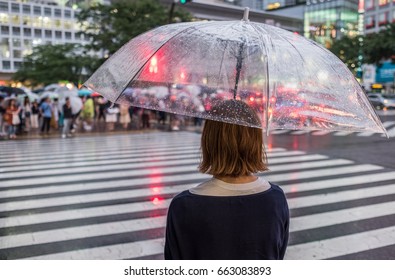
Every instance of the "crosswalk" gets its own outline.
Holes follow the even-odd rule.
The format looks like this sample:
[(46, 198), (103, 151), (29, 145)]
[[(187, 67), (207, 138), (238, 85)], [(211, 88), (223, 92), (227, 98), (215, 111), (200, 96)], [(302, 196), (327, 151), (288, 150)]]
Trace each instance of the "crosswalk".
[[(167, 207), (175, 194), (192, 187), (209, 177), (198, 172), (200, 135), (194, 133), (182, 132), (172, 133), (157, 132), (153, 133), (65, 139), (41, 139), (26, 141), (13, 141), (0, 143), (0, 259), (163, 259), (164, 235)], [(339, 158), (276, 147), (268, 149), (270, 171), (263, 174), (268, 180), (280, 185), (286, 193), (291, 213), (290, 240), (285, 259), (342, 259), (395, 258), (395, 170), (376, 165)]]
[[(378, 133), (370, 132), (364, 132), (342, 131), (338, 131), (322, 130), (318, 131), (302, 130), (290, 130), (284, 129), (282, 130), (276, 130), (270, 131), (270, 134), (275, 135), (285, 134), (294, 135), (305, 135), (322, 136), (326, 135), (339, 136), (350, 136), (348, 135), (359, 137), (368, 137), (376, 135), (379, 136), (383, 137), (387, 137), (386, 135)], [(389, 137), (395, 137), (395, 121), (386, 121), (382, 123), (384, 124), (383, 125), (386, 129)]]

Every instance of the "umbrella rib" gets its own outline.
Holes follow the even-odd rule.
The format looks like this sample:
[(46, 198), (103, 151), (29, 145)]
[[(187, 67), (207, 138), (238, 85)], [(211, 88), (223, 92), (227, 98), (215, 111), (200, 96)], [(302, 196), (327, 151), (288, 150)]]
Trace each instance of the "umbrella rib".
[[(227, 40), (226, 43), (225, 47), (223, 51), (223, 54), (220, 65), (218, 76), (220, 79), (220, 77), (222, 70), (223, 63), (225, 54), (225, 50), (227, 49), (228, 45), (229, 42)], [(219, 80), (218, 78), (217, 85), (217, 89), (219, 85)]]
[(266, 88), (267, 94), (265, 110), (266, 130), (266, 134), (269, 135), (269, 112), (268, 114), (269, 108), (269, 93), (270, 89), (269, 78), (270, 77), (269, 70), (268, 55), (268, 51), (265, 45), (263, 44), (264, 40), (264, 39), (262, 35), (253, 24), (251, 24), (252, 28), (256, 31), (258, 35), (261, 38), (262, 44), (261, 48), (265, 50), (266, 60), (267, 58), (266, 65), (266, 78), (267, 76)]
[[(182, 33), (183, 33), (190, 29), (195, 28), (197, 27), (195, 26), (200, 24), (196, 24), (193, 26), (191, 26), (184, 29), (172, 36), (160, 45), (154, 53), (153, 51), (153, 53), (138, 70), (134, 76), (130, 79), (128, 81), (116, 98), (115, 97), (114, 103), (116, 103), (123, 92), (125, 90), (132, 80), (134, 80), (136, 77), (140, 72), (147, 64), (154, 55), (166, 44), (171, 40), (176, 37)], [(205, 23), (201, 24), (199, 25), (204, 25)]]

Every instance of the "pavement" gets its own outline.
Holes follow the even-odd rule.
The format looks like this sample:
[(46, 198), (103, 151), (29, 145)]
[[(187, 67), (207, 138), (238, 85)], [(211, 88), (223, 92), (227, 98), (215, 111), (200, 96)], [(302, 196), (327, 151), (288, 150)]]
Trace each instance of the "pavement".
[[(194, 186), (209, 177), (198, 172), (200, 134), (184, 131), (139, 131), (131, 133), (93, 134), (67, 139), (56, 137), (0, 142), (1, 155), (0, 160), (0, 259), (163, 259), (164, 230), (167, 210), (171, 198), (178, 193)], [(391, 148), (394, 142), (378, 135), (362, 136), (355, 134), (337, 136), (331, 133), (323, 135), (309, 134), (287, 134), (271, 135), (267, 142), (270, 171), (259, 175), (281, 186), (286, 193), (291, 214), (290, 240), (285, 259), (395, 259), (395, 162)], [(366, 149), (373, 151), (377, 145), (386, 145), (389, 150), (375, 153), (387, 163), (372, 162)], [(358, 157), (345, 154), (348, 149), (358, 150)]]

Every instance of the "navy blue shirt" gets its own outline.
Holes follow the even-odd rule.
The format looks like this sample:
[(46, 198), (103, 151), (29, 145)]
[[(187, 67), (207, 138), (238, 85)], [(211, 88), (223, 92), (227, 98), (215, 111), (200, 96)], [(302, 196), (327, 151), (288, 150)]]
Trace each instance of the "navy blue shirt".
[(280, 187), (271, 183), (270, 189), (259, 193), (240, 196), (209, 196), (193, 194), (187, 190), (174, 197), (169, 207), (167, 220), (165, 250), (165, 259), (186, 260), (195, 260), (227, 259), (232, 260), (266, 259), (270, 260), (283, 259), (287, 245), (289, 233), (289, 211), (284, 193)]

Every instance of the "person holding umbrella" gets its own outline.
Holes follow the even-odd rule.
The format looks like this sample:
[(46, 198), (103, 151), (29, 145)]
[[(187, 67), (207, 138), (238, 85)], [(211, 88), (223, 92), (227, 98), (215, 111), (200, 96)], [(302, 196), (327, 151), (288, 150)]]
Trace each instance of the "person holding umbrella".
[[(266, 156), (264, 148), (262, 129), (217, 121), (207, 120), (204, 126), (201, 141), (202, 160), (199, 168), (201, 172), (213, 175), (212, 179), (202, 183), (196, 187), (178, 194), (172, 201), (169, 207), (167, 219), (165, 250), (165, 259), (283, 259), (287, 247), (289, 231), (289, 212), (287, 203), (284, 193), (280, 187), (253, 174), (257, 172), (268, 170)], [(213, 109), (223, 115), (229, 114), (229, 107), (234, 108), (242, 121), (254, 121), (258, 127), (261, 121), (254, 111), (246, 103), (236, 100), (227, 100)]]
[(16, 137), (16, 126), (20, 124), (20, 120), (19, 116), (20, 108), (17, 106), (16, 101), (13, 97), (12, 99), (10, 99), (7, 106), (6, 107), (6, 111), (4, 116), (6, 121), (8, 125), (8, 135), (10, 139), (15, 139)]

